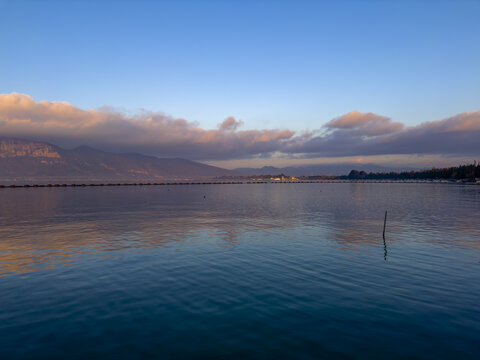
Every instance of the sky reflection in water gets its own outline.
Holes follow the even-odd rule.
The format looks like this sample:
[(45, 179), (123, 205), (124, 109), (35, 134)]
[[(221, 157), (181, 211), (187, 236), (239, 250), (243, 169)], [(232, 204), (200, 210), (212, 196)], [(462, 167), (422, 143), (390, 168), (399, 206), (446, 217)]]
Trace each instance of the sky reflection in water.
[[(71, 357), (152, 357), (227, 356), (269, 358), (279, 356), (375, 358), (413, 356), (420, 358), (473, 357), (479, 350), (480, 321), (479, 317), (480, 233), (478, 218), (480, 211), (480, 188), (442, 185), (404, 184), (246, 184), (233, 185), (175, 186), (125, 188), (5, 189), (1, 191), (0, 216), (0, 354), (13, 358), (33, 357), (58, 358), (67, 348)], [(384, 210), (388, 212), (385, 252), (382, 236)]]

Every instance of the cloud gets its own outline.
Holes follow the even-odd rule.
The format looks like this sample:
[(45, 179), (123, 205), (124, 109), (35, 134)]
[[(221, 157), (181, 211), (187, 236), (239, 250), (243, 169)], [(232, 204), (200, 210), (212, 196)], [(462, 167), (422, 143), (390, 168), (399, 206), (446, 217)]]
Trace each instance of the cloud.
[(407, 127), (398, 122), (394, 122), (388, 117), (368, 112), (353, 111), (330, 120), (320, 128), (309, 132), (297, 132), (287, 129), (271, 129), (241, 130), (243, 122), (229, 116), (215, 129), (203, 129), (196, 123), (155, 112), (143, 111), (130, 117), (121, 112), (107, 107), (95, 110), (84, 110), (65, 102), (36, 101), (26, 94), (0, 94), (0, 136), (7, 136), (45, 141), (69, 148), (86, 145), (108, 151), (121, 152), (137, 152), (166, 157), (182, 157), (197, 160), (218, 160), (281, 157), (301, 158), (392, 155), (402, 155), (480, 156), (480, 111), (465, 112), (442, 120), (421, 123), (416, 126)]
[(129, 117), (108, 107), (97, 110), (84, 110), (65, 102), (51, 102), (43, 101), (37, 102), (28, 95), (13, 93), (11, 94), (0, 94), (0, 135), (47, 141), (62, 146), (73, 147), (83, 145), (88, 145), (110, 151), (125, 152), (134, 151), (163, 156), (176, 156), (199, 159), (243, 158), (257, 154), (274, 152), (281, 148), (283, 143), (294, 136), (294, 131), (273, 129), (236, 131), (243, 123), (230, 116), (222, 122), (217, 130), (206, 130), (199, 127), (196, 123), (171, 117), (161, 113), (144, 111), (134, 116)]
[(384, 138), (377, 144), (369, 151), (380, 151), (386, 154), (434, 154), (457, 155), (465, 155), (476, 156), (480, 155), (480, 111), (472, 111), (459, 114), (442, 120), (423, 123), (417, 126), (407, 128)]
[(390, 118), (374, 114), (375, 113), (362, 113), (356, 110), (331, 120), (325, 126), (326, 128), (335, 129), (342, 129), (350, 131), (357, 135), (363, 135), (370, 136), (381, 135), (398, 131), (403, 128), (403, 124), (392, 122)]
[(223, 131), (234, 131), (243, 124), (243, 123), (244, 122), (235, 120), (235, 118), (230, 116), (231, 117), (227, 117), (219, 126), (219, 129)]
[(448, 156), (457, 155), (480, 156), (480, 146), (478, 145), (480, 136), (480, 111), (475, 111), (459, 114), (443, 120), (422, 123), (416, 126), (406, 127), (400, 123), (395, 123), (389, 118), (370, 113), (361, 113), (355, 111), (334, 119), (324, 125), (324, 131), (319, 135), (313, 136), (301, 142), (290, 142), (288, 152), (293, 153), (303, 153), (307, 157), (330, 156), (359, 156), (372, 155), (415, 154), (421, 155), (430, 154), (439, 154)]

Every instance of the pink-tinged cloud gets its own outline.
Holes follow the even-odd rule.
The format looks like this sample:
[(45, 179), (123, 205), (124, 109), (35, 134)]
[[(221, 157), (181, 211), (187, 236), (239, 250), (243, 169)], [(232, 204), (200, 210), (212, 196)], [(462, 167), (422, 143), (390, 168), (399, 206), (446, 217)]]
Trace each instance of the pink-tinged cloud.
[(317, 130), (299, 133), (286, 129), (239, 130), (243, 122), (231, 117), (226, 118), (216, 129), (208, 130), (200, 128), (196, 123), (172, 117), (161, 113), (144, 111), (134, 116), (128, 116), (109, 108), (98, 110), (84, 110), (65, 102), (36, 101), (26, 94), (0, 94), (0, 136), (5, 136), (45, 141), (68, 148), (85, 145), (116, 152), (138, 152), (165, 157), (180, 157), (201, 160), (247, 159), (253, 157), (268, 157), (275, 153), (298, 158), (359, 156), (406, 154), (480, 157), (480, 111), (462, 113), (443, 120), (428, 122), (415, 126), (407, 127), (382, 115), (353, 111), (333, 119)]
[(231, 117), (227, 117), (219, 126), (219, 129), (223, 131), (234, 131), (238, 128), (243, 125), (243, 122), (242, 121), (238, 121), (233, 117), (229, 116)]
[(422, 129), (426, 129), (426, 131), (445, 132), (443, 133), (453, 132), (480, 131), (480, 111), (473, 111), (459, 114), (440, 121), (426, 122), (418, 126), (418, 130)]
[(364, 125), (370, 122), (389, 121), (388, 117), (381, 116), (370, 112), (368, 113), (362, 113), (356, 110), (348, 113), (330, 120), (325, 126), (331, 128), (356, 128)]
[(333, 119), (326, 124), (325, 127), (331, 129), (342, 129), (346, 131), (349, 131), (357, 135), (374, 136), (397, 132), (403, 128), (403, 124), (392, 122), (390, 118), (374, 114), (375, 113), (362, 113), (356, 110)]
[(394, 123), (388, 118), (369, 113), (363, 114), (356, 112), (347, 114), (347, 121), (342, 117), (334, 119), (325, 125), (327, 132), (321, 135), (312, 137), (300, 143), (290, 142), (289, 153), (303, 153), (310, 157), (325, 156), (354, 156), (404, 154), (439, 154), (447, 156), (459, 155), (480, 156), (480, 110), (459, 114), (443, 120), (422, 123), (416, 126), (406, 127), (399, 123)]
[(28, 95), (13, 93), (11, 94), (0, 94), (0, 135), (47, 141), (63, 146), (72, 147), (83, 145), (88, 145), (106, 150), (123, 152), (134, 151), (163, 156), (181, 156), (196, 159), (214, 159), (248, 157), (256, 154), (273, 152), (282, 147), (282, 143), (294, 137), (294, 132), (289, 130), (258, 130), (236, 131), (243, 123), (230, 116), (222, 122), (217, 130), (204, 130), (195, 123), (154, 112), (143, 112), (135, 116), (130, 117), (107, 108), (103, 110), (84, 110), (65, 102), (50, 102), (44, 101), (36, 102)]

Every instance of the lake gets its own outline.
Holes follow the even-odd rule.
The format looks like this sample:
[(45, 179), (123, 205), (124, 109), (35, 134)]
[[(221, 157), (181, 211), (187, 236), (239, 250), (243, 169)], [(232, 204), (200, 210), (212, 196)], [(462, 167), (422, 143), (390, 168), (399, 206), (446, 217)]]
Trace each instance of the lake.
[[(294, 359), (342, 358), (361, 359), (409, 358), (424, 359), (475, 359), (480, 353), (480, 187), (438, 184), (405, 184), (318, 183), (314, 184), (260, 184), (18, 189), (0, 189), (0, 359), (141, 359), (146, 358), (179, 359), (191, 358)], [(388, 210), (385, 242), (382, 237), (384, 214)]]

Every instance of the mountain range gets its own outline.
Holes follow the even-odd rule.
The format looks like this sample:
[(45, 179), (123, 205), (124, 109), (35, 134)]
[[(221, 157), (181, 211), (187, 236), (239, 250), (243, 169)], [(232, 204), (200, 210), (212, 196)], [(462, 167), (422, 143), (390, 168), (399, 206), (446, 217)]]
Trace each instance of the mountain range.
[(0, 138), (0, 179), (7, 180), (104, 180), (192, 179), (209, 178), (224, 176), (234, 176), (236, 172), (180, 158), (161, 158), (134, 153), (118, 154), (103, 151), (84, 146), (69, 150), (44, 142), (7, 138)]
[(241, 175), (246, 176), (271, 175), (284, 174), (288, 176), (339, 175), (347, 174), (352, 170), (362, 170), (368, 172), (383, 172), (412, 170), (412, 168), (391, 168), (373, 164), (361, 164), (355, 163), (333, 164), (307, 165), (295, 167), (275, 167), (267, 166), (260, 168), (241, 168), (229, 170), (181, 158), (161, 158), (135, 153), (125, 153), (121, 154), (111, 153), (89, 147), (83, 146), (70, 150), (44, 142), (0, 137), (0, 180), (42, 180), (46, 181), (57, 180), (143, 180), (156, 179), (161, 180), (213, 178), (226, 176), (233, 177)]

